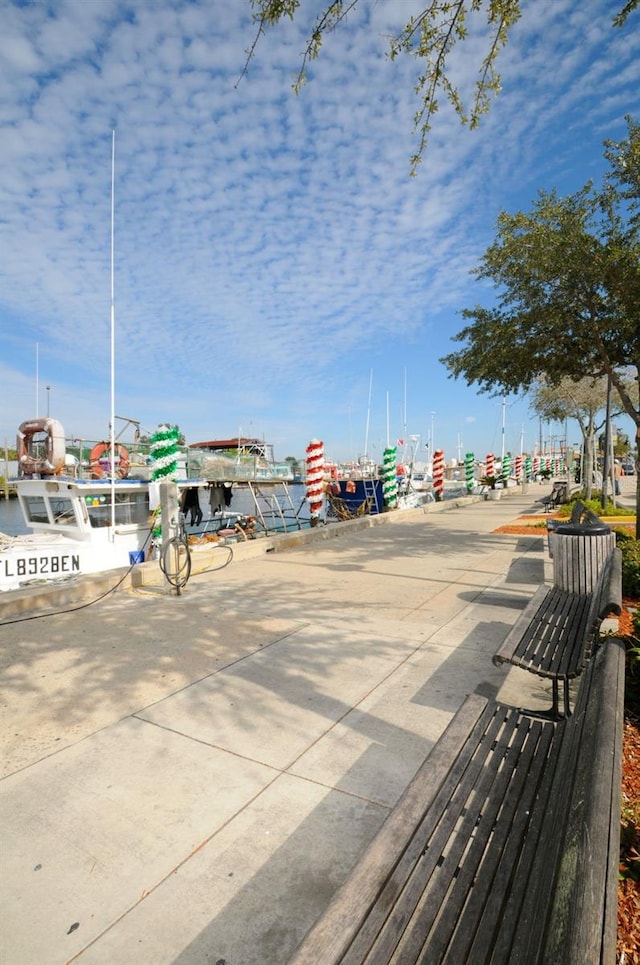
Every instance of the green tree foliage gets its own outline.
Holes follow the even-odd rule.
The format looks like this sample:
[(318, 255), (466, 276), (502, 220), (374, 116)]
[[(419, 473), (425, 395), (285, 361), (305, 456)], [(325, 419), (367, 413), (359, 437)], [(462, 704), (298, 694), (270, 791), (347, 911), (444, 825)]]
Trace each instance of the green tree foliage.
[[(583, 443), (582, 482), (586, 499), (592, 499), (597, 433), (603, 429), (606, 419), (605, 412), (607, 400), (607, 379), (601, 377), (596, 379), (588, 378), (576, 382), (566, 377), (554, 386), (541, 381), (533, 386), (531, 405), (535, 413), (546, 421), (561, 422), (570, 419), (576, 421), (580, 429)], [(617, 408), (611, 414), (612, 418), (620, 414), (621, 408)]]
[(565, 379), (609, 377), (624, 410), (634, 421), (640, 443), (640, 231), (639, 126), (628, 118), (628, 137), (624, 141), (606, 144), (606, 155), (612, 165), (600, 192), (590, 184), (565, 199), (555, 193), (540, 191), (531, 211), (499, 214), (496, 237), (475, 273), (479, 279), (492, 281), (496, 291), (496, 306), (490, 309), (480, 306), (461, 312), (468, 323), (453, 339), (463, 347), (441, 359), (452, 375), (477, 385), (481, 391), (497, 395), (529, 390), (538, 379), (555, 386)]
[[(462, 123), (474, 128), (489, 110), (492, 96), (500, 92), (501, 78), (497, 71), (497, 63), (500, 52), (507, 43), (510, 30), (520, 17), (523, 0), (429, 0), (418, 15), (410, 18), (388, 42), (388, 56), (392, 60), (403, 54), (413, 56), (420, 67), (415, 89), (419, 105), (414, 116), (415, 131), (419, 138), (419, 148), (411, 159), (413, 174), (424, 153), (433, 118), (439, 108), (439, 96), (443, 95), (456, 112)], [(457, 44), (464, 42), (468, 35), (469, 23), (474, 18), (485, 27), (484, 49), (478, 65), (478, 76), (471, 104), (466, 106), (451, 78), (448, 59)], [(322, 5), (309, 34), (297, 77), (292, 87), (298, 93), (306, 81), (308, 63), (318, 57), (326, 36), (340, 25), (357, 6), (360, 0), (333, 0)], [(292, 19), (301, 12), (303, 0), (250, 0), (257, 29), (253, 42), (248, 51), (243, 76), (255, 52), (260, 39), (267, 29), (277, 24), (284, 18)], [(615, 27), (622, 27), (640, 0), (629, 0), (612, 20)], [(403, 17), (403, 2), (392, 0), (394, 12)], [(311, 7), (307, 1), (305, 11)]]
[[(615, 192), (610, 181), (601, 193), (589, 185), (567, 198), (541, 191), (530, 213), (499, 214), (496, 239), (485, 253), (475, 276), (492, 282), (496, 290), (496, 307), (489, 309), (479, 306), (461, 312), (469, 322), (453, 339), (464, 347), (442, 359), (452, 374), (496, 396), (529, 389), (540, 378), (553, 385), (566, 377), (578, 381), (584, 377), (610, 376), (626, 412), (640, 427), (640, 411), (637, 395), (637, 372), (640, 361), (640, 228), (632, 223), (632, 199)], [(640, 128), (629, 121), (630, 140), (617, 145), (618, 156), (638, 154), (640, 139)], [(636, 374), (633, 398), (623, 372), (631, 366)]]

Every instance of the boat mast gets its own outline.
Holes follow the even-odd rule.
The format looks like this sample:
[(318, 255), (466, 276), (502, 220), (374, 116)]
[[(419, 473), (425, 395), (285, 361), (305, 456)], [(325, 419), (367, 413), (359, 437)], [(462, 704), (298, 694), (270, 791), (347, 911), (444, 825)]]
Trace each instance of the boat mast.
[(111, 538), (114, 539), (115, 531), (115, 400), (115, 298), (114, 275), (114, 236), (115, 194), (115, 129), (112, 134), (111, 171), (111, 218), (110, 247), (110, 327), (111, 355), (111, 380), (110, 391), (111, 399), (110, 422), (111, 472)]
[(39, 343), (36, 343), (36, 385), (35, 390), (36, 400), (35, 410), (36, 420), (39, 416)]
[(386, 447), (389, 448), (390, 444), (390, 426), (389, 417), (390, 419), (389, 410), (389, 392), (387, 389), (386, 398)]
[(368, 462), (368, 445), (369, 433), (370, 415), (372, 394), (373, 374), (373, 369), (371, 369), (370, 374), (369, 391), (367, 411), (364, 445), (364, 462)]

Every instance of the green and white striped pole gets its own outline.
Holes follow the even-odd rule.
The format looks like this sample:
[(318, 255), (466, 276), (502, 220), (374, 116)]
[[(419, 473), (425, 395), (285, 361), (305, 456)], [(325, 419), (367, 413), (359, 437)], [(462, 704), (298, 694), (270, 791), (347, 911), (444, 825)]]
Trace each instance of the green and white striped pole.
[[(163, 426), (158, 427), (151, 440), (151, 474), (152, 482), (163, 483), (169, 483), (175, 480), (177, 473), (178, 442), (180, 437), (180, 431), (178, 427)], [(156, 542), (162, 538), (164, 542), (172, 537), (177, 531), (177, 526), (168, 523), (163, 534), (162, 518), (163, 514), (168, 521), (177, 516), (178, 508), (178, 502), (177, 491), (170, 490), (165, 487), (164, 499), (162, 493), (163, 488), (161, 485), (158, 503), (159, 509), (156, 515), (152, 533)]]
[(529, 455), (525, 457), (524, 464), (524, 471), (525, 481), (531, 481), (533, 474), (533, 462), (532, 457)]
[(511, 455), (507, 452), (504, 456), (502, 460), (501, 476), (502, 478), (504, 488), (507, 488), (508, 481), (510, 477), (511, 473)]
[(389, 510), (397, 507), (397, 451), (396, 447), (389, 447), (384, 450), (383, 457), (383, 479), (382, 483), (384, 504)]
[(465, 482), (466, 488), (469, 493), (473, 490), (474, 482), (474, 475), (475, 461), (473, 452), (468, 452), (465, 456)]

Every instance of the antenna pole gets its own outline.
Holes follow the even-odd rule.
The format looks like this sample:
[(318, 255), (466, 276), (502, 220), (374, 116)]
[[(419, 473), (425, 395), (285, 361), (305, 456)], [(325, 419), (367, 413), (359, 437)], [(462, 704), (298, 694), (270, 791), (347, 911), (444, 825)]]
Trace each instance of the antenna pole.
[(115, 539), (115, 398), (115, 296), (114, 273), (114, 257), (115, 249), (114, 244), (115, 232), (114, 228), (115, 212), (115, 129), (112, 134), (111, 171), (111, 224), (110, 247), (110, 330), (111, 352), (111, 384), (110, 389), (111, 401), (110, 424), (111, 472), (111, 538)]
[(368, 460), (368, 446), (369, 434), (370, 414), (372, 393), (373, 375), (373, 369), (371, 369), (370, 374), (369, 391), (366, 424), (364, 446), (364, 457), (365, 461)]

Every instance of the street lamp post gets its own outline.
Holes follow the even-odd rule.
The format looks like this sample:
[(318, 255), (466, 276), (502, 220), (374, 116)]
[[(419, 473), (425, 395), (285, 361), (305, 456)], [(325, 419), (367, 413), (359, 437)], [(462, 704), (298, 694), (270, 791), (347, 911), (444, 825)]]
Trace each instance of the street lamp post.
[(50, 394), (51, 386), (47, 384), (46, 388), (47, 394), (47, 417), (51, 416), (50, 415)]

